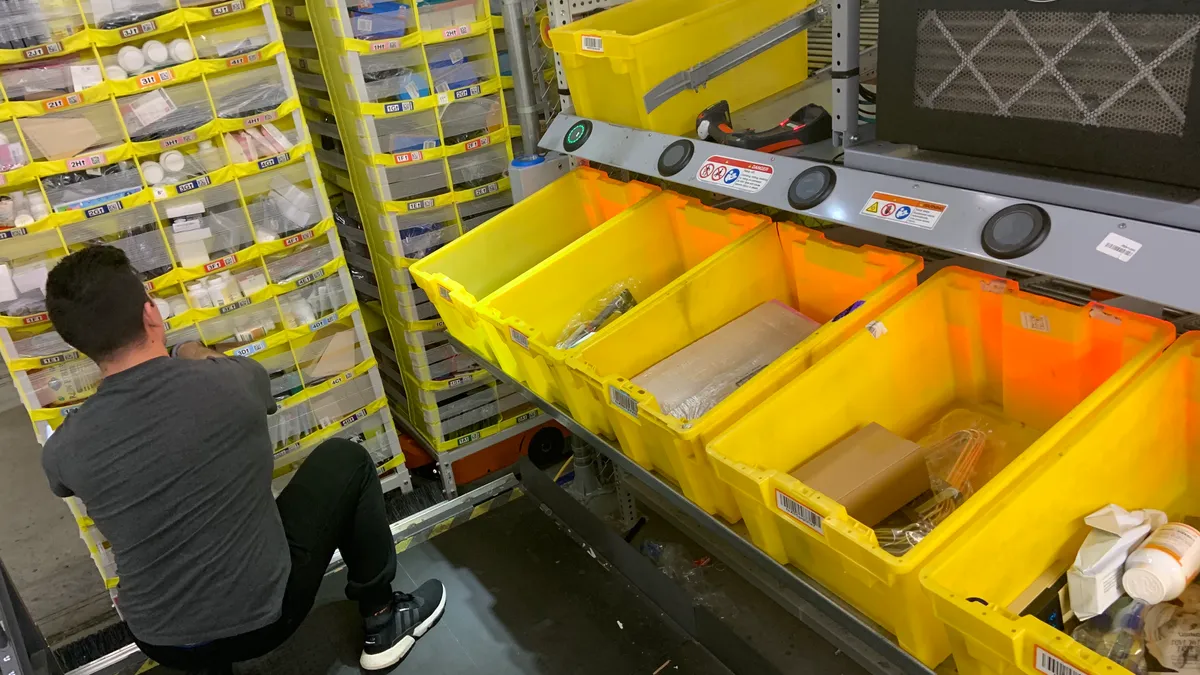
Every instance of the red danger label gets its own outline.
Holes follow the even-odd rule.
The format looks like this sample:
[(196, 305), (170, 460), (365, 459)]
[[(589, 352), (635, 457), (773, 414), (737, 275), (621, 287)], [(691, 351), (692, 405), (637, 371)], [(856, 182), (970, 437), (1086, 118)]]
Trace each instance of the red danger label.
[(722, 187), (751, 194), (759, 192), (768, 184), (774, 173), (773, 166), (719, 155), (714, 155), (707, 158), (696, 173), (696, 179), (705, 186)]

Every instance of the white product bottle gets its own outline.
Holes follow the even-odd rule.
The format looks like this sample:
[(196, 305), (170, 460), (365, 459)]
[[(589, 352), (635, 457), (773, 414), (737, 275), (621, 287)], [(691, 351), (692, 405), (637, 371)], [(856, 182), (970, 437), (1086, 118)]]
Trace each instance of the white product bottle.
[(220, 168), (224, 164), (220, 150), (216, 148), (211, 140), (206, 140), (200, 142), (194, 156), (205, 172), (211, 172)]
[(163, 167), (157, 162), (148, 160), (141, 163), (142, 172), (147, 182), (151, 185), (161, 185), (165, 180), (166, 176)]
[(187, 294), (193, 308), (211, 308), (213, 304), (209, 293), (203, 282), (197, 281), (186, 286)]
[(170, 56), (166, 45), (159, 41), (155, 40), (149, 40), (142, 45), (142, 51), (147, 63), (156, 66), (164, 64), (169, 60)]
[(190, 43), (185, 39), (179, 38), (169, 42), (168, 49), (172, 58), (177, 63), (181, 63), (192, 60), (195, 55)]
[(245, 297), (237, 279), (233, 277), (232, 272), (226, 271), (217, 275), (222, 279), (225, 284), (227, 294), (231, 302), (237, 302)]
[(1127, 559), (1122, 583), (1125, 590), (1132, 598), (1154, 604), (1171, 601), (1179, 597), (1200, 571), (1200, 530), (1182, 523), (1173, 522), (1156, 529)]
[(211, 301), (211, 306), (216, 307), (223, 307), (231, 302), (228, 298), (226, 287), (228, 286), (223, 279), (219, 277), (214, 277), (207, 280), (207, 292)]
[(140, 72), (145, 65), (145, 56), (141, 50), (131, 45), (126, 45), (121, 48), (118, 53), (118, 63), (123, 70), (128, 74), (134, 74)]

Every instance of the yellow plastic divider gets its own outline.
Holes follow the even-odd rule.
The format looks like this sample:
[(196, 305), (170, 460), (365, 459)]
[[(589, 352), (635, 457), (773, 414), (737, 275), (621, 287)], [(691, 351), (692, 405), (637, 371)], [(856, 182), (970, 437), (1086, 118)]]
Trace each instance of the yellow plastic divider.
[[(923, 568), (957, 538), (982, 526), (980, 515), (1000, 504), (1020, 480), (1043, 464), (1059, 442), (1139, 373), (1174, 339), (1175, 327), (1164, 321), (1091, 303), (1082, 308), (1020, 291), (1017, 282), (952, 267), (940, 271), (830, 353), (743, 416), (706, 447), (719, 479), (731, 487), (755, 545), (779, 561), (792, 563), (897, 636), (901, 646), (932, 668), (950, 654), (948, 636), (918, 578)], [(896, 557), (880, 547), (873, 527), (850, 518), (844, 506), (793, 477), (789, 472), (865, 425), (875, 422), (903, 437), (918, 441), (927, 435), (945, 436), (980, 416), (992, 430), (980, 471), (992, 477), (906, 554)], [(1003, 565), (1019, 564), (1006, 555)]]
[(8, 65), (59, 57), (91, 47), (91, 36), (85, 28), (78, 33), (66, 37), (60, 40), (20, 49), (6, 49), (0, 50), (0, 65)]
[(195, 7), (186, 7), (182, 9), (184, 21), (189, 24), (199, 24), (216, 19), (223, 19), (241, 13), (250, 11), (269, 4), (269, 0), (231, 0), (220, 4)]
[[(745, 234), (773, 226), (766, 217), (733, 210), (723, 211), (706, 207), (697, 200), (670, 192), (662, 192), (638, 203), (563, 248), (487, 297), (477, 310), (494, 359), (508, 373), (551, 403), (568, 404), (559, 383), (570, 377), (565, 360), (582, 348), (563, 349), (556, 346), (570, 322), (591, 320), (580, 312), (595, 311), (598, 299), (612, 300), (621, 283), (641, 305), (653, 299), (664, 287)], [(640, 312), (636, 305), (625, 318)]]
[(623, 183), (609, 179), (605, 172), (581, 167), (564, 176), (492, 219), (411, 266), (413, 278), (434, 304), (452, 335), (486, 358), (493, 354), (475, 307), (490, 295), (540, 262), (643, 198), (658, 192), (658, 188), (639, 182)]
[[(558, 381), (573, 417), (593, 431), (617, 439), (623, 452), (646, 468), (653, 469), (679, 483), (686, 497), (708, 511), (736, 523), (742, 516), (728, 488), (716, 479), (703, 445), (917, 286), (922, 258), (869, 246), (853, 247), (832, 242), (814, 230), (782, 222), (739, 241), (669, 285), (656, 297), (579, 348), (567, 360), (566, 377)], [(823, 325), (816, 332), (753, 376), (728, 397), (696, 420), (671, 417), (663, 412), (654, 396), (629, 381), (651, 366), (765, 302), (780, 301)]]
[(182, 10), (177, 9), (150, 19), (118, 28), (110, 29), (89, 28), (90, 40), (92, 44), (101, 47), (117, 46), (134, 40), (138, 41), (175, 30), (184, 25), (184, 14)]
[(1047, 461), (1023, 482), (1010, 488), (995, 509), (976, 518), (974, 526), (948, 545), (921, 573), (921, 582), (932, 598), (935, 616), (945, 622), (958, 672), (1003, 675), (1058, 673), (1132, 674), (1123, 668), (1072, 640), (1070, 636), (1031, 616), (1018, 616), (1023, 607), (1008, 608), (1042, 573), (1065, 574), (1089, 529), (1082, 521), (1086, 515), (1113, 502), (1124, 507), (1161, 509), (1174, 521), (1200, 513), (1196, 468), (1200, 455), (1200, 437), (1196, 401), (1200, 400), (1200, 333), (1186, 333), (1149, 368), (1115, 394), (1111, 400), (1047, 450)]
[(60, 112), (77, 106), (93, 104), (105, 100), (113, 93), (108, 82), (103, 82), (79, 92), (70, 93), (46, 99), (26, 101), (10, 101), (4, 105), (11, 116), (20, 118), (40, 116)]

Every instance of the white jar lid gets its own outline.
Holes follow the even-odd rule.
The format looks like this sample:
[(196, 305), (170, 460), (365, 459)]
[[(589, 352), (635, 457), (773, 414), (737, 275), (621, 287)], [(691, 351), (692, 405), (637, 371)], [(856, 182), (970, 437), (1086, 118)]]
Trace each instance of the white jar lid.
[(145, 65), (145, 56), (141, 50), (136, 47), (127, 44), (118, 51), (118, 62), (121, 68), (128, 73), (134, 73), (140, 71)]
[(177, 173), (183, 171), (185, 167), (185, 160), (183, 154), (175, 150), (162, 153), (159, 158), (159, 161), (166, 170), (172, 173)]
[(142, 51), (146, 59), (149, 63), (157, 65), (166, 63), (170, 57), (167, 47), (162, 42), (155, 40), (150, 40), (142, 45)]
[(1135, 567), (1125, 571), (1122, 580), (1122, 584), (1125, 590), (1132, 598), (1152, 604), (1161, 603), (1173, 598), (1168, 587), (1168, 581), (1148, 567)]
[(151, 161), (146, 161), (141, 164), (143, 174), (147, 182), (151, 185), (158, 185), (164, 182), (165, 178), (165, 173), (162, 166), (159, 163)]

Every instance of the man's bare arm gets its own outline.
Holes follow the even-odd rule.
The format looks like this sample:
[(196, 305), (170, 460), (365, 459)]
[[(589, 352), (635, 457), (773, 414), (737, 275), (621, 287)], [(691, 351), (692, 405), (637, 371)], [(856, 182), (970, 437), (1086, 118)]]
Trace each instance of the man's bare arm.
[(171, 352), (171, 356), (178, 358), (197, 360), (216, 358), (226, 358), (224, 354), (211, 349), (199, 342), (194, 341), (190, 341), (179, 344), (172, 348)]

